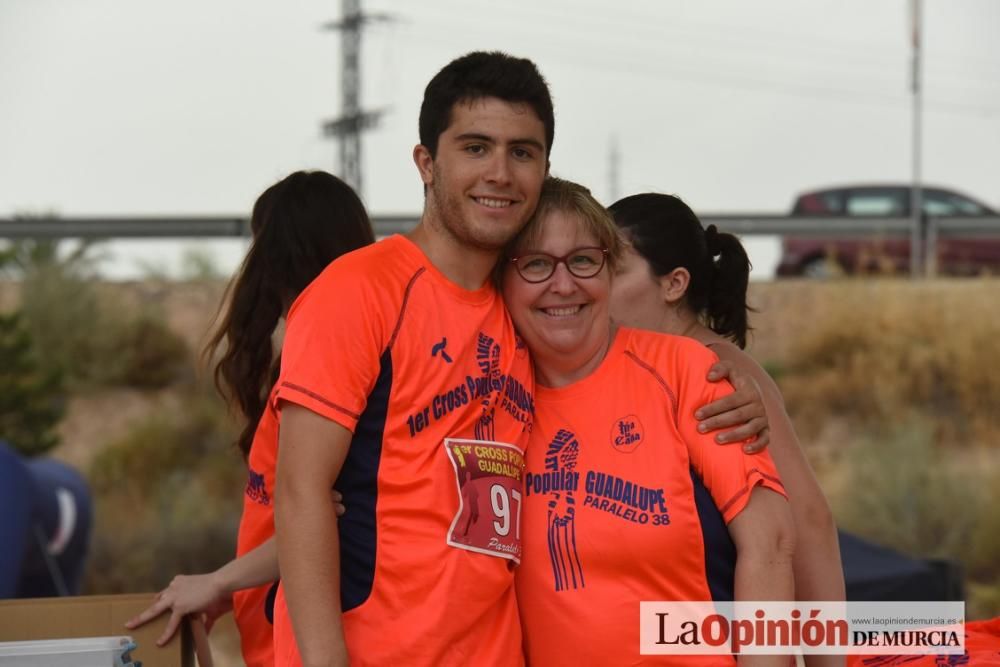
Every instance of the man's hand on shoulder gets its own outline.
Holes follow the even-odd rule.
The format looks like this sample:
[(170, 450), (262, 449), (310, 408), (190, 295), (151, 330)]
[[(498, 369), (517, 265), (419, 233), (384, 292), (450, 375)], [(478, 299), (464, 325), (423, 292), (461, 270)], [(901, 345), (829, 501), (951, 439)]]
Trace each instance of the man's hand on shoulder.
[(747, 453), (755, 453), (764, 449), (770, 442), (768, 423), (761, 388), (753, 376), (740, 369), (732, 361), (720, 360), (710, 368), (707, 378), (709, 382), (717, 382), (728, 379), (735, 389), (733, 393), (700, 408), (695, 412), (695, 416), (699, 421), (698, 430), (703, 433), (717, 432), (714, 440), (719, 444), (743, 444), (743, 450)]

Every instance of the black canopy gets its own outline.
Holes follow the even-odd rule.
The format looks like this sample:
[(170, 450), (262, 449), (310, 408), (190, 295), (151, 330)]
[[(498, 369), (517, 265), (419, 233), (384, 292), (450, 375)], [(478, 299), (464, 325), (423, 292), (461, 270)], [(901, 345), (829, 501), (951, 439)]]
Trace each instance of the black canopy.
[(847, 591), (847, 600), (852, 601), (958, 601), (964, 599), (961, 565), (953, 561), (934, 559), (918, 559), (909, 557), (841, 530), (839, 534), (840, 546)]

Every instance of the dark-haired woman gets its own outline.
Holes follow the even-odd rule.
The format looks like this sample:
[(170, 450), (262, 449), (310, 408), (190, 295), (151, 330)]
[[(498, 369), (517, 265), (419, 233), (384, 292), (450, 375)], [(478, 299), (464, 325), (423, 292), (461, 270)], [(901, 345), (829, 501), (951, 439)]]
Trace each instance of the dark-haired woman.
[(374, 242), (372, 227), (361, 200), (347, 184), (327, 172), (296, 172), (265, 190), (255, 202), (251, 219), (253, 241), (238, 273), (228, 287), (221, 306), (222, 317), (203, 353), (207, 360), (224, 351), (214, 370), (215, 386), (242, 418), (244, 426), (236, 443), (247, 461), (248, 473), (236, 558), (214, 572), (201, 575), (178, 575), (150, 607), (126, 625), (133, 628), (169, 610), (173, 613), (158, 643), (167, 642), (186, 613), (201, 613), (208, 628), (217, 617), (233, 608), (240, 635), (243, 657), (247, 666), (273, 665), (272, 629), (265, 610), (268, 594), (278, 577), (276, 548), (274, 543), (273, 498), (279, 415), (271, 396), (279, 365), (274, 339), (275, 331), (296, 297), (331, 261), (346, 253)]
[[(789, 497), (796, 533), (796, 547), (793, 561), (796, 600), (845, 600), (845, 587), (835, 526), (828, 503), (800, 446), (777, 385), (762, 367), (744, 350), (749, 327), (747, 293), (750, 264), (745, 251), (736, 236), (718, 232), (713, 225), (704, 230), (695, 213), (679, 198), (663, 194), (646, 193), (625, 197), (608, 208), (629, 244), (612, 285), (612, 317), (623, 325), (694, 338), (759, 382), (769, 421), (771, 440), (769, 451), (776, 464)], [(841, 657), (809, 656), (807, 664), (844, 664)]]

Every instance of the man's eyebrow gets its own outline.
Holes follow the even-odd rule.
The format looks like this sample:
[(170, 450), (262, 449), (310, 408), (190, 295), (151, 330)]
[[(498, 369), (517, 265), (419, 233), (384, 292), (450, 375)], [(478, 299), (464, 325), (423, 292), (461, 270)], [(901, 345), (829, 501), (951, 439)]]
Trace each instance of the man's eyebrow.
[[(477, 133), (464, 133), (455, 137), (455, 141), (461, 142), (468, 141), (479, 141), (485, 143), (493, 144), (497, 143), (495, 138), (488, 135)], [(507, 143), (514, 145), (526, 145), (534, 147), (540, 151), (544, 151), (544, 145), (536, 139), (528, 137), (529, 138), (514, 138)]]
[(496, 143), (494, 138), (484, 134), (472, 133), (466, 133), (455, 136), (455, 140), (459, 142), (473, 140), (488, 143)]
[(533, 138), (518, 138), (510, 141), (511, 144), (518, 145), (526, 145), (531, 146), (539, 150), (544, 152), (545, 148), (543, 144), (539, 141)]

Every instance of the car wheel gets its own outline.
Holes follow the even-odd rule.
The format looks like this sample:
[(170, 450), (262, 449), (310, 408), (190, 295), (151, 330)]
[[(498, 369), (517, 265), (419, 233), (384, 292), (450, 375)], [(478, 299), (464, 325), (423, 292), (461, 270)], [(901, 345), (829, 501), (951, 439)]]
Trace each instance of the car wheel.
[(802, 266), (802, 276), (813, 279), (828, 279), (842, 277), (845, 273), (844, 269), (835, 259), (824, 256), (819, 256), (806, 261)]

